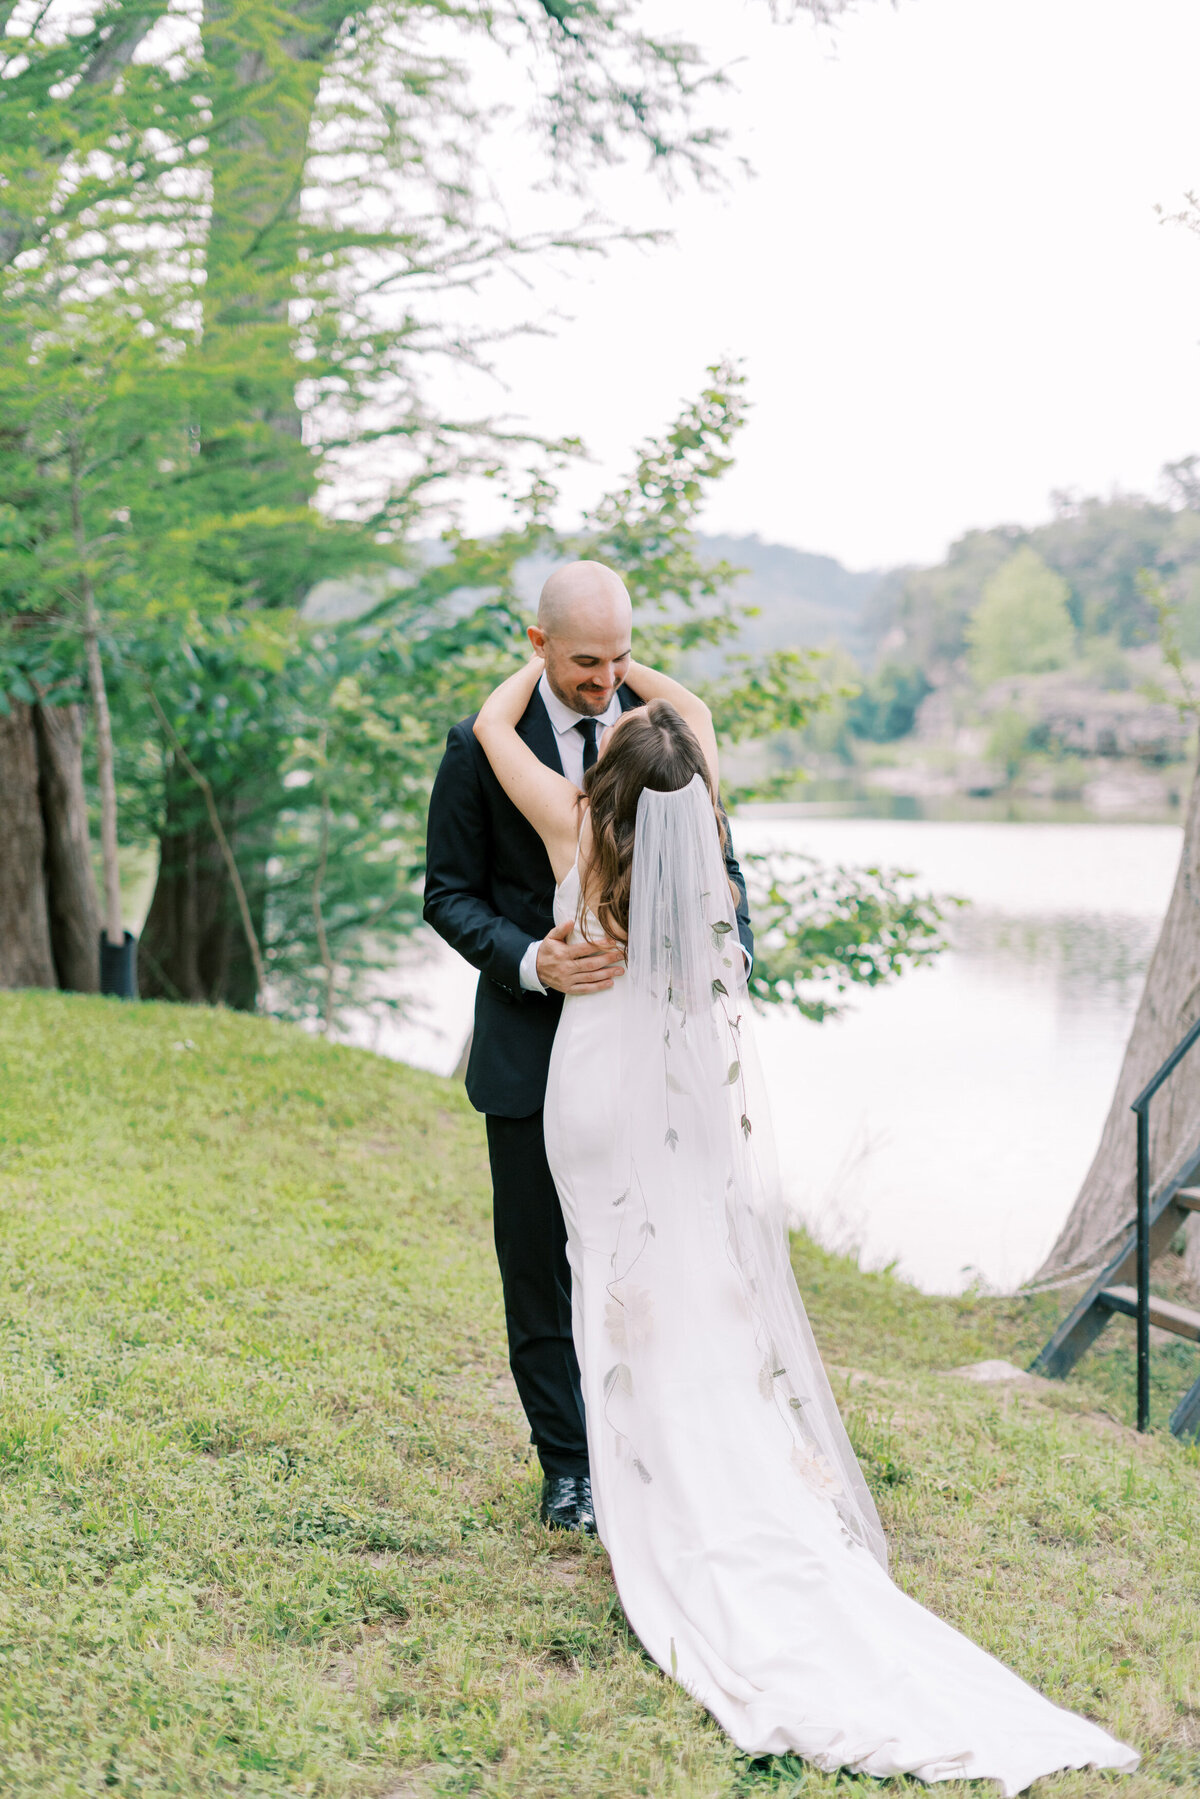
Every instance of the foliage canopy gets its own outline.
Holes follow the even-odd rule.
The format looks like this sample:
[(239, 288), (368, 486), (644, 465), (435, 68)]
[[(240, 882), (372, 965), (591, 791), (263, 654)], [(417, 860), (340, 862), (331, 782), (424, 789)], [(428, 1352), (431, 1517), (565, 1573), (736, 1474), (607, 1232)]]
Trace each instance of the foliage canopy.
[[(713, 173), (724, 154), (704, 101), (721, 78), (685, 40), (643, 30), (637, 6), (600, 0), (384, 0), (370, 8), (320, 0), (269, 8), (211, 0), (198, 13), (153, 0), (0, 9), (6, 129), (0, 152), (0, 682), (7, 703), (61, 703), (81, 694), (80, 596), (94, 593), (112, 701), (125, 834), (159, 844), (159, 879), (141, 945), (144, 991), (325, 1017), (385, 963), (418, 916), (425, 800), (447, 725), (472, 709), (515, 652), (525, 607), (521, 573), (532, 557), (594, 556), (621, 569), (635, 602), (642, 650), (665, 661), (736, 630), (728, 568), (699, 558), (692, 529), (707, 490), (727, 466), (745, 405), (737, 368), (721, 364), (661, 438), (640, 448), (631, 476), (568, 533), (554, 524), (557, 470), (579, 445), (534, 442), (483, 418), (449, 416), (432, 403), (425, 371), (438, 358), (480, 367), (486, 338), (454, 325), (454, 296), (531, 257), (603, 247), (604, 236), (585, 220), (549, 236), (515, 239), (487, 194), (486, 113), (475, 101), (462, 49), (473, 33), (522, 68), (554, 171), (581, 184), (589, 167), (638, 147), (658, 169)], [(711, 692), (727, 736), (799, 726), (825, 698), (812, 656), (779, 651), (729, 669)], [(484, 476), (505, 491), (511, 522), (485, 541), (462, 532), (454, 506), (466, 480)], [(374, 599), (342, 620), (310, 616), (306, 596), (327, 576), (353, 581)], [(242, 914), (232, 905), (230, 860), (248, 899)], [(841, 8), (814, 0), (802, 9), (826, 18)]]
[(990, 578), (966, 628), (972, 672), (981, 687), (1005, 676), (1036, 673), (1062, 666), (1070, 657), (1076, 636), (1068, 609), (1070, 590), (1066, 581), (1048, 567), (1034, 549), (1023, 545)]

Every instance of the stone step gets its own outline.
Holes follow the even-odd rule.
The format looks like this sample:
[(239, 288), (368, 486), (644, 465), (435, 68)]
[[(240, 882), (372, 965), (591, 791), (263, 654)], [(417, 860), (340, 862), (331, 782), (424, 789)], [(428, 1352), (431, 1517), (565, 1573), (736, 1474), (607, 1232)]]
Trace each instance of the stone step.
[(1185, 1187), (1178, 1190), (1173, 1196), (1175, 1204), (1188, 1211), (1200, 1211), (1200, 1187)]
[[(1200, 1342), (1200, 1313), (1151, 1295), (1149, 1305), (1149, 1321), (1157, 1327), (1176, 1335)], [(1135, 1287), (1115, 1286), (1103, 1290), (1097, 1301), (1104, 1309), (1137, 1317), (1137, 1295)]]

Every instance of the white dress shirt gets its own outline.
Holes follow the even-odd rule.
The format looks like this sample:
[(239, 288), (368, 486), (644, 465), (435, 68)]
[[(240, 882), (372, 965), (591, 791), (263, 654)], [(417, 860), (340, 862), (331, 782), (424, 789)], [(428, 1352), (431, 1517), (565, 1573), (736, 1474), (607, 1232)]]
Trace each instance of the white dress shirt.
[[(582, 715), (569, 708), (552, 690), (544, 672), (537, 689), (545, 705), (555, 736), (562, 772), (575, 786), (583, 788), (584, 737), (575, 727), (586, 717), (593, 717), (597, 725), (597, 751), (608, 728), (619, 720), (622, 711), (618, 695), (615, 691), (607, 708), (599, 715)], [(537, 976), (536, 962), (541, 943), (535, 940), (528, 946), (519, 966), (520, 985), (527, 991), (547, 992)]]

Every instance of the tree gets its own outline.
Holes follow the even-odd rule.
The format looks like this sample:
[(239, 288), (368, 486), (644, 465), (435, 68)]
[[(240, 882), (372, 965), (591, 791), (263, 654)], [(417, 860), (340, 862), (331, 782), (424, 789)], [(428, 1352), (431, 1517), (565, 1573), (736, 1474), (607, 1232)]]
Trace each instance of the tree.
[[(168, 370), (180, 343), (179, 304), (195, 296), (187, 286), (198, 194), (187, 144), (195, 141), (194, 93), (184, 71), (134, 58), (169, 13), (157, 0), (98, 5), (91, 18), (52, 3), (39, 9), (5, 8), (0, 66), (6, 105), (0, 169), (0, 703), (32, 707), (45, 855), (39, 869), (32, 835), (21, 859), (0, 859), (0, 878), (39, 896), (55, 928), (54, 968), (42, 978), (87, 989), (97, 986), (98, 909), (89, 858), (79, 696), (86, 686), (93, 701), (107, 936), (121, 939), (115, 788), (105, 663), (113, 639), (100, 590), (130, 570), (129, 498), (148, 468)], [(29, 770), (3, 769), (6, 784), (30, 780)]]
[[(1192, 780), (1179, 865), (1167, 912), (1152, 956), (1111, 1105), (1093, 1162), (1061, 1232), (1035, 1279), (1055, 1279), (1099, 1271), (1117, 1238), (1133, 1219), (1136, 1200), (1136, 1128), (1131, 1105), (1200, 1014), (1200, 770)], [(1179, 510), (1166, 513), (1171, 555), (1156, 544), (1158, 567), (1166, 563), (1167, 579), (1155, 570), (1149, 556), (1135, 572), (1132, 582), (1144, 620), (1156, 619), (1164, 658), (1178, 680), (1180, 710), (1197, 715), (1197, 700), (1183, 659), (1190, 598), (1200, 537), (1195, 520), (1200, 493), (1196, 477), (1197, 457), (1166, 465), (1164, 475)], [(1180, 1063), (1153, 1100), (1150, 1112), (1150, 1162), (1152, 1195), (1179, 1175), (1200, 1149), (1200, 1061), (1194, 1051)], [(1186, 1249), (1189, 1272), (1200, 1281), (1200, 1229), (1190, 1224)], [(1200, 200), (1189, 194), (1187, 208), (1175, 219), (1200, 235)]]
[(944, 562), (932, 568), (915, 570), (885, 582), (876, 603), (877, 634), (881, 640), (894, 632), (896, 649), (906, 665), (936, 678), (936, 671), (953, 665), (964, 655), (966, 626), (988, 580), (1012, 555), (1022, 536), (1014, 527), (1002, 527), (993, 531), (973, 530), (952, 545)]
[[(35, 299), (50, 300), (46, 271), (71, 247), (107, 292), (120, 260), (157, 248), (164, 280), (191, 282), (192, 326), (165, 388), (175, 403), (174, 442), (125, 454), (117, 505), (125, 561), (153, 591), (155, 631), (125, 617), (130, 680), (116, 701), (127, 729), (125, 777), (144, 791), (146, 685), (182, 684), (167, 700), (178, 742), (160, 741), (161, 789), (151, 822), (161, 841), (160, 874), (143, 944), (147, 991), (252, 1004), (258, 984), (208, 810), (244, 871), (257, 933), (265, 931), (271, 820), (279, 813), (281, 743), (253, 726), (257, 692), (269, 684), (264, 646), (294, 639), (284, 615), (322, 573), (412, 560), (404, 550), (442, 487), (470, 467), (500, 466), (518, 447), (478, 421), (437, 420), (424, 407), (416, 374), (423, 354), (479, 355), (478, 344), (437, 330), (417, 297), (477, 281), (506, 259), (599, 240), (587, 230), (519, 244), (480, 210), (479, 124), (453, 54), (425, 48), (425, 27), (490, 34), (515, 59), (534, 59), (540, 75), (534, 103), (559, 170), (580, 179), (589, 165), (641, 144), (655, 166), (709, 171), (720, 160), (720, 136), (696, 116), (699, 97), (719, 80), (688, 43), (642, 31), (632, 8), (599, 0), (395, 1), (369, 7), (317, 0), (269, 9), (209, 0), (198, 15), (171, 14), (162, 0), (99, 0), (89, 17), (54, 1), (39, 9), (4, 9), (7, 136), (0, 171), (0, 261), (24, 302), (21, 326), (38, 340)], [(372, 504), (353, 503), (332, 517), (321, 486), (357, 452), (387, 443), (409, 446), (408, 472)], [(55, 691), (78, 685), (80, 638), (58, 628)], [(24, 422), (14, 418), (9, 439), (27, 471), (42, 465), (23, 451)], [(25, 541), (26, 561), (43, 559), (47, 540), (36, 532)], [(237, 741), (215, 727), (236, 715), (248, 726)], [(7, 609), (28, 627), (31, 610), (18, 592)], [(19, 492), (18, 511), (36, 518), (40, 500)], [(8, 339), (10, 366), (20, 368), (20, 330)], [(824, 18), (841, 9), (812, 0), (806, 9)], [(279, 612), (274, 627), (246, 618)]]
[(922, 668), (889, 661), (881, 663), (850, 701), (847, 710), (847, 726), (854, 736), (875, 742), (890, 742), (906, 736), (913, 730), (918, 707), (930, 690), (930, 684)]
[(1028, 544), (1017, 550), (989, 579), (966, 628), (972, 674), (982, 688), (1006, 676), (1036, 673), (1062, 666), (1072, 654), (1075, 633), (1068, 608), (1070, 589), (1062, 577), (1054, 573)]
[[(1133, 1218), (1137, 1192), (1135, 1116), (1131, 1105), (1200, 1015), (1200, 770), (1193, 778), (1185, 822), (1182, 850), (1172, 894), (1151, 961), (1098, 1150), (1071, 1211), (1037, 1279), (1065, 1279), (1096, 1271)], [(1200, 1151), (1200, 1061), (1191, 1053), (1181, 1061), (1155, 1096), (1149, 1112), (1151, 1195), (1182, 1176)], [(1180, 601), (1157, 574), (1143, 569), (1138, 583), (1141, 600), (1157, 618), (1164, 661), (1175, 677), (1177, 692), (1168, 695), (1184, 715), (1197, 716), (1198, 700), (1190, 678), (1179, 631)], [(1200, 1231), (1190, 1227), (1186, 1254), (1191, 1274), (1200, 1280)], [(1180, 466), (1190, 473), (1190, 461)]]
[[(1200, 1014), (1200, 775), (1193, 782), (1185, 821), (1182, 854), (1168, 910), (1151, 960), (1113, 1098), (1096, 1153), (1072, 1211), (1036, 1279), (1060, 1277), (1101, 1264), (1114, 1238), (1132, 1219), (1136, 1201), (1135, 1121), (1130, 1104)], [(1200, 1063), (1194, 1051), (1174, 1072), (1154, 1100), (1151, 1111), (1151, 1171), (1155, 1191), (1200, 1151)], [(1196, 1243), (1188, 1242), (1188, 1261), (1199, 1273)]]
[[(479, 125), (454, 57), (424, 47), (425, 25), (490, 33), (512, 57), (541, 59), (536, 103), (558, 170), (580, 180), (589, 165), (640, 144), (655, 167), (711, 171), (721, 139), (696, 113), (699, 97), (720, 79), (687, 43), (640, 31), (633, 8), (600, 0), (394, 1), (369, 8), (319, 0), (269, 10), (214, 0), (187, 17), (151, 0), (101, 0), (89, 18), (52, 3), (13, 18), (4, 73), (11, 130), (0, 156), (0, 261), (5, 283), (3, 488), (19, 540), (3, 602), (6, 688), (19, 705), (78, 695), (84, 662), (114, 670), (118, 785), (131, 820), (160, 839), (159, 878), (141, 946), (144, 991), (249, 1006), (262, 999), (263, 971), (303, 1009), (315, 978), (328, 1017), (336, 979), (414, 915), (413, 823), (445, 721), (470, 703), (504, 654), (517, 615), (512, 575), (522, 556), (547, 545), (552, 449), (516, 442), (482, 421), (439, 419), (425, 406), (418, 377), (422, 356), (480, 357), (481, 346), (432, 322), (428, 296), (477, 281), (512, 258), (601, 242), (589, 229), (518, 244), (480, 205)], [(586, 547), (623, 565), (663, 651), (727, 631), (721, 572), (697, 564), (687, 528), (704, 482), (719, 473), (734, 418), (729, 384), (710, 392), (559, 554)], [(532, 449), (544, 464), (515, 485), (517, 524), (490, 546), (446, 534), (447, 559), (430, 571), (409, 546), (437, 520), (439, 495), (467, 470), (513, 468)], [(819, 688), (804, 659), (779, 657), (727, 684), (721, 700), (730, 719), (753, 701), (795, 721)], [(350, 630), (315, 629), (299, 605), (314, 580), (350, 570), (382, 581), (380, 606)], [(42, 816), (42, 842), (86, 843), (76, 730), (74, 778), (37, 787), (51, 809), (71, 795), (72, 828)], [(379, 493), (346, 493), (353, 458), (403, 443), (408, 466)], [(29, 807), (22, 865), (31, 892), (48, 864)], [(10, 756), (31, 794), (30, 736), (14, 726)], [(51, 980), (57, 972), (36, 944), (20, 964)], [(842, 7), (810, 0), (793, 8), (827, 19)], [(64, 517), (76, 520), (70, 555), (62, 553)], [(69, 331), (54, 308), (69, 296)]]
[(987, 742), (987, 756), (1003, 767), (1006, 780), (1010, 785), (1015, 782), (1030, 751), (1032, 731), (1030, 718), (1017, 707), (1006, 707), (991, 718)]
[(804, 854), (753, 854), (743, 858), (755, 928), (755, 962), (750, 981), (750, 993), (759, 1004), (784, 1002), (817, 1023), (843, 1013), (843, 996), (851, 987), (888, 985), (908, 970), (933, 960), (946, 946), (944, 904), (913, 889), (911, 876), (897, 870), (826, 868)]

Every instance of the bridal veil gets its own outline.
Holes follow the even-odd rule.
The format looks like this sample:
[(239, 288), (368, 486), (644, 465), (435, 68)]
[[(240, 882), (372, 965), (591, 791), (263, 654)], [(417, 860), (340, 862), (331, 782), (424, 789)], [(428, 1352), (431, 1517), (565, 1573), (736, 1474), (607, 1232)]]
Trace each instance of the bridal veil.
[[(758, 1372), (745, 1402), (774, 1410), (780, 1447), (798, 1479), (830, 1500), (849, 1539), (866, 1547), (886, 1568), (886, 1545), (875, 1508), (846, 1434), (793, 1276), (769, 1110), (756, 1054), (745, 968), (714, 810), (706, 783), (700, 775), (674, 793), (645, 790), (639, 800), (633, 857), (617, 1118), (619, 1166), (629, 1177), (614, 1203), (621, 1211), (608, 1291), (608, 1340), (616, 1357), (604, 1375), (604, 1409), (639, 1480), (655, 1479), (653, 1420), (638, 1417), (637, 1396), (653, 1384), (639, 1379), (639, 1362), (652, 1357), (665, 1310), (689, 1333), (702, 1333), (707, 1364), (726, 1336), (727, 1321), (718, 1315), (732, 1304), (752, 1328)], [(715, 1288), (702, 1277), (712, 1243), (719, 1242), (731, 1277)], [(727, 1337), (746, 1343), (743, 1328)], [(660, 1368), (656, 1389), (666, 1403)], [(702, 1434), (704, 1417), (690, 1422)]]

